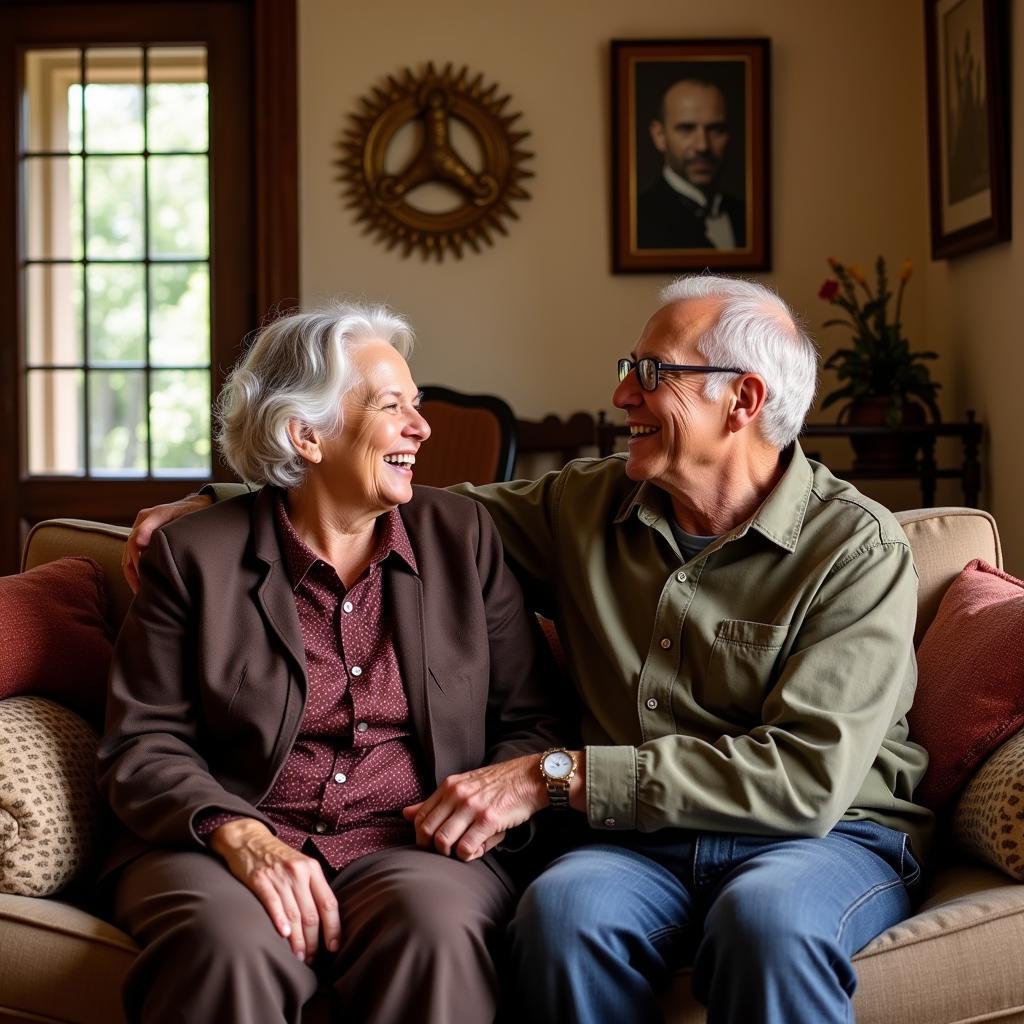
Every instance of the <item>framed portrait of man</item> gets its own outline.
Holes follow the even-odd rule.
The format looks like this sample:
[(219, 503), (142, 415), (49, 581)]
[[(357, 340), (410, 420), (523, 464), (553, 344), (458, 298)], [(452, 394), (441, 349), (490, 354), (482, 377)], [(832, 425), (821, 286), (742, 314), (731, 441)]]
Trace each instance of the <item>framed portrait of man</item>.
[(613, 136), (613, 272), (674, 272), (710, 268), (720, 270), (769, 270), (769, 39), (710, 40), (614, 40), (611, 45)]
[(925, 0), (929, 131), (930, 209), (933, 260), (953, 257), (1011, 238), (1008, 106), (1004, 48), (1008, 10), (1002, 0)]

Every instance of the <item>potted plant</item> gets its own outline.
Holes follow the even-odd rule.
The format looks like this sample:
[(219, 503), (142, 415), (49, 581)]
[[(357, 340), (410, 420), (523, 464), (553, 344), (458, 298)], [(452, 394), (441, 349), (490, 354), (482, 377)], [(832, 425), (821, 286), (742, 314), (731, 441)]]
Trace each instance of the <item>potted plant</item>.
[[(845, 265), (830, 257), (828, 263), (834, 275), (821, 286), (819, 297), (840, 308), (845, 315), (825, 321), (824, 327), (843, 326), (852, 332), (851, 346), (838, 349), (824, 362), (824, 369), (834, 370), (842, 384), (822, 399), (822, 409), (844, 400), (846, 404), (840, 409), (840, 421), (855, 425), (895, 427), (924, 424), (926, 408), (937, 422), (942, 418), (935, 398), (941, 385), (932, 380), (925, 361), (937, 358), (935, 351), (913, 351), (902, 334), (901, 309), (904, 290), (913, 270), (910, 260), (905, 261), (900, 273), (893, 316), (888, 315), (893, 294), (889, 286), (884, 257), (879, 256), (876, 263), (877, 284), (873, 290), (858, 265)], [(914, 437), (852, 436), (858, 468), (899, 468), (914, 460), (919, 444)]]

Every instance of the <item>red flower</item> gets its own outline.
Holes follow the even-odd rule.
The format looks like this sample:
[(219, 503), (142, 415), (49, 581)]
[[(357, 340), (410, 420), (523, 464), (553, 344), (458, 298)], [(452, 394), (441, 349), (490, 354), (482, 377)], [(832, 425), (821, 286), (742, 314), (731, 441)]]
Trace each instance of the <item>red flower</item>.
[(827, 279), (821, 287), (818, 294), (819, 298), (829, 301), (833, 300), (839, 290), (839, 285), (837, 281), (833, 279)]

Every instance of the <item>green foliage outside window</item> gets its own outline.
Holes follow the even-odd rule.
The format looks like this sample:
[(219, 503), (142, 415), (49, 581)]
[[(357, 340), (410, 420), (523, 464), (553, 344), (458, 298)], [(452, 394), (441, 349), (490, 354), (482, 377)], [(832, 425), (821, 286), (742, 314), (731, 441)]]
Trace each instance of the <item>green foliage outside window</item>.
[[(97, 474), (135, 475), (146, 472), (147, 429), (151, 429), (152, 473), (206, 474), (210, 465), (210, 334), (209, 231), (207, 91), (206, 83), (161, 83), (149, 85), (149, 151), (185, 150), (191, 155), (141, 156), (142, 90), (139, 84), (91, 84), (86, 88), (85, 227), (85, 293), (71, 296), (77, 311), (87, 302), (87, 363), (91, 370), (89, 440), (91, 465)], [(70, 136), (81, 135), (81, 87), (75, 84), (67, 93)], [(83, 185), (80, 174), (70, 173), (71, 210), (81, 209)], [(96, 263), (97, 258), (140, 262)], [(145, 367), (151, 365), (147, 396)]]

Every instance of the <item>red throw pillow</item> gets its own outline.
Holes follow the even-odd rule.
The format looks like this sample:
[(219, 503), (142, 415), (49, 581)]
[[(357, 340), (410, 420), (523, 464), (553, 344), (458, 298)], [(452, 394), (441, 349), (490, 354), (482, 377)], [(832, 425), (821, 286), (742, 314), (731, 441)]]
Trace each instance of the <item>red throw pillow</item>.
[(959, 793), (988, 754), (1024, 725), (1024, 582), (978, 559), (968, 564), (946, 592), (917, 652), (919, 675), (917, 693), (909, 717), (911, 738), (924, 746), (930, 755), (930, 766), (915, 796), (925, 805), (936, 810)]
[(112, 647), (105, 615), (108, 601), (103, 572), (98, 563), (86, 557), (65, 557), (19, 574), (0, 578), (0, 698), (24, 694), (47, 696), (76, 710), (94, 722), (102, 722)]

